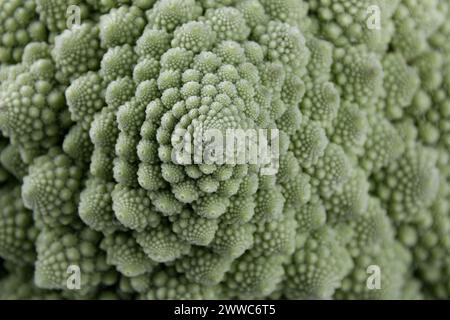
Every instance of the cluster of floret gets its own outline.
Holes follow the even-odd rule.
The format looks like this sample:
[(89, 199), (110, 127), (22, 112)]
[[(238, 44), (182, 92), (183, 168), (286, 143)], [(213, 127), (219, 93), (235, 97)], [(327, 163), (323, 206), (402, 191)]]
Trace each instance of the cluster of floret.
[[(91, 299), (262, 299), (363, 299), (450, 298), (450, 212), (449, 208), (450, 90), (450, 1), (428, 0), (100, 0), (26, 0), (0, 0), (0, 215), (0, 298)], [(225, 133), (228, 129), (263, 130), (269, 136), (278, 131), (276, 174), (262, 175), (263, 164), (190, 163), (173, 161), (180, 144), (191, 147), (195, 142), (206, 145), (201, 133), (210, 129)], [(381, 29), (367, 27), (367, 8), (379, 8)], [(67, 26), (68, 6), (78, 6), (81, 25)], [(80, 291), (68, 286), (71, 266), (80, 268)], [(373, 288), (368, 282), (374, 265), (381, 273), (381, 287)]]

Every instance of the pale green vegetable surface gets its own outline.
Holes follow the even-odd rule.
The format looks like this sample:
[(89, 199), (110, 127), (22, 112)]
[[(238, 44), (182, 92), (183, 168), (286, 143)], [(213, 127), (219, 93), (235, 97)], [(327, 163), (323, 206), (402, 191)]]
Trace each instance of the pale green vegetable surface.
[[(450, 0), (0, 0), (0, 299), (443, 299), (450, 298)], [(262, 175), (258, 164), (176, 164), (171, 156), (181, 129), (194, 135), (199, 128), (223, 131), (231, 129), (279, 131), (279, 168), (275, 175)], [(72, 290), (70, 267), (80, 269), (80, 290)], [(380, 288), (371, 287), (374, 267), (381, 275)]]

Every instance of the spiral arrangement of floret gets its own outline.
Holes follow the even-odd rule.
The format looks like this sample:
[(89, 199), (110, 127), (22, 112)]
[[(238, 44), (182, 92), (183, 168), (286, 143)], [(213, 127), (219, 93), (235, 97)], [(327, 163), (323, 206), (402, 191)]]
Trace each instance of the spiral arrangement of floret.
[[(0, 0), (0, 101), (0, 257), (5, 260), (0, 276), (0, 298), (4, 290), (6, 298), (233, 299), (287, 298), (292, 299), (359, 299), (448, 298), (450, 273), (449, 208), (450, 85), (449, 2), (434, 0), (357, 1), (235, 0), (27, 0), (22, 9), (15, 0)], [(81, 270), (81, 291), (73, 292), (67, 286), (69, 268), (75, 266)], [(229, 132), (244, 133), (244, 148), (228, 149)], [(81, 25), (67, 26), (67, 6), (79, 7)], [(367, 282), (373, 266), (382, 272), (381, 288), (372, 289)], [(277, 153), (268, 156), (254, 146), (264, 142)], [(217, 144), (217, 134), (226, 139)]]

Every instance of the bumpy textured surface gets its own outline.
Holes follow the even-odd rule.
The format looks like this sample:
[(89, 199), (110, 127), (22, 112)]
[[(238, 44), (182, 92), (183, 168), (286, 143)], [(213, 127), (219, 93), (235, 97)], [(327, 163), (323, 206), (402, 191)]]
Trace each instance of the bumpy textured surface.
[[(220, 0), (0, 0), (0, 299), (437, 299), (450, 298), (450, 15), (450, 0)], [(200, 134), (208, 128), (224, 133), (229, 129), (266, 131), (267, 137), (279, 129), (279, 162), (273, 175), (262, 175), (262, 164), (224, 164), (210, 154), (214, 162), (188, 162), (178, 147), (208, 146)], [(381, 273), (381, 287), (372, 287), (373, 269)], [(79, 290), (73, 290), (73, 270), (79, 270)], [(370, 28), (378, 11), (380, 15), (380, 28)], [(77, 12), (81, 25), (74, 24)]]

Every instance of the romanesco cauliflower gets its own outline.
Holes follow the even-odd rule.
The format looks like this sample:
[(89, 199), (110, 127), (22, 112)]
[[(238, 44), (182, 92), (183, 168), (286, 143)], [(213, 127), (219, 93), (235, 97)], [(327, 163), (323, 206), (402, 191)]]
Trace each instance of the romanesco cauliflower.
[[(388, 299), (450, 298), (450, 43), (450, 0), (163, 0), (0, 0), (0, 298), (19, 299)], [(202, 131), (258, 130), (268, 137), (278, 131), (276, 174), (262, 175), (262, 165), (254, 163), (178, 162), (172, 157), (180, 141), (203, 145)], [(369, 266), (377, 266), (382, 274), (381, 288), (373, 290), (366, 284)], [(69, 267), (77, 266), (81, 274), (80, 291), (67, 286)], [(379, 8), (380, 28), (369, 28), (368, 8)], [(77, 8), (79, 25), (68, 26), (68, 7)]]

